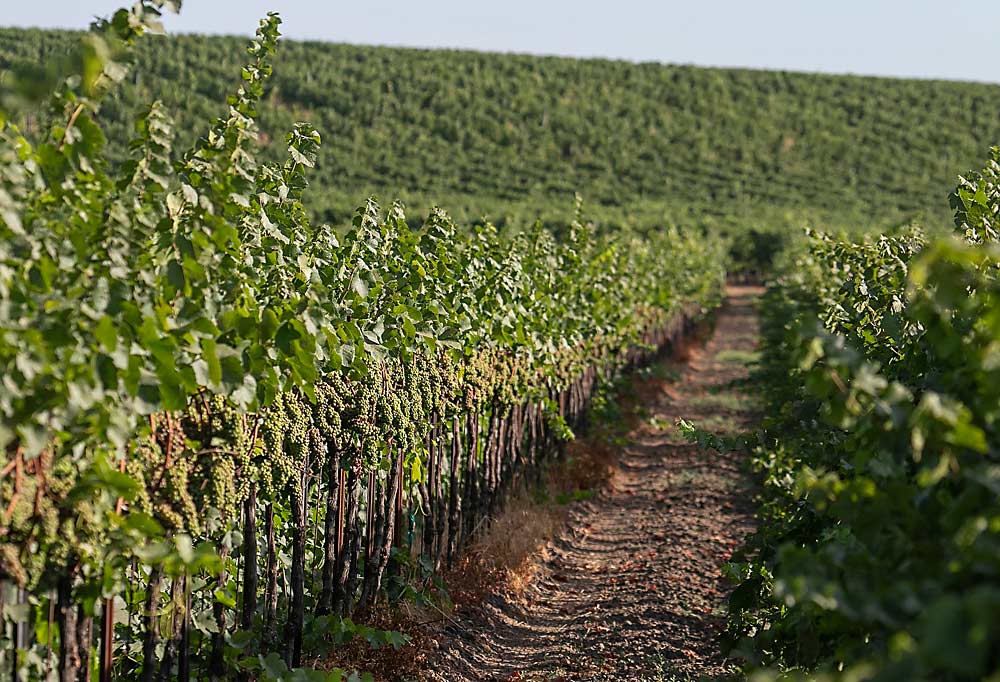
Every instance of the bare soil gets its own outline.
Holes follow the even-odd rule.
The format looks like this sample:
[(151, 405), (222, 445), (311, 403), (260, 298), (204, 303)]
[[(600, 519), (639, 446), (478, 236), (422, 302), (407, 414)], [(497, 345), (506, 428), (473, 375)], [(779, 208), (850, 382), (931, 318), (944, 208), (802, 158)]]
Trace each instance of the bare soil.
[(498, 588), (476, 607), (458, 612), (441, 634), (439, 651), (430, 657), (428, 679), (447, 682), (482, 680), (681, 680), (718, 679), (733, 671), (718, 647), (728, 586), (719, 569), (753, 526), (751, 484), (736, 454), (707, 451), (686, 443), (674, 423), (681, 416), (715, 432), (734, 432), (754, 419), (753, 405), (743, 384), (756, 349), (758, 322), (753, 302), (760, 289), (731, 286), (710, 340), (674, 369), (677, 378), (644, 398), (645, 421), (629, 434), (607, 487), (593, 499), (572, 505), (565, 527), (538, 555), (528, 587), (515, 591)]

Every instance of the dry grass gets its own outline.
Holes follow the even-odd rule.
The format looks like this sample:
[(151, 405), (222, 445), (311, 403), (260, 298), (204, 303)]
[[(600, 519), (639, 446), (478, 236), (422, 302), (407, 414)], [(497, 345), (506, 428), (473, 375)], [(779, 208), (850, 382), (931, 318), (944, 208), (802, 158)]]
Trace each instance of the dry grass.
[(502, 589), (519, 596), (532, 581), (536, 558), (546, 543), (554, 537), (565, 523), (569, 508), (566, 502), (591, 496), (607, 482), (613, 470), (614, 452), (606, 440), (590, 438), (568, 443), (564, 457), (546, 469), (543, 488), (522, 491), (511, 499), (500, 514), (485, 525), (466, 549), (457, 569), (444, 577), (456, 604), (460, 593), (467, 598), (470, 578), (476, 583), (473, 602), (479, 601), (492, 590)]
[(445, 572), (443, 576), (456, 611), (476, 607), (484, 602), (493, 591), (502, 590), (519, 596), (531, 582), (533, 564), (532, 559), (548, 539), (554, 536), (565, 520), (565, 508), (548, 502), (539, 503), (524, 494), (511, 501), (507, 509), (488, 525), (467, 548), (453, 569)]

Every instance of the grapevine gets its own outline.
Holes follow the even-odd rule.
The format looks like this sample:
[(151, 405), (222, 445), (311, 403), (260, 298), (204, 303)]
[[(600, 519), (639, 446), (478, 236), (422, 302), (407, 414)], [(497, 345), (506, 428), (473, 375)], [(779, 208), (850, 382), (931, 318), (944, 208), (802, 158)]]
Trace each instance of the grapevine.
[[(0, 123), (0, 354), (5, 390), (0, 397), (0, 592), (53, 617), (59, 640), (33, 638), (1, 669), (33, 674), (48, 665), (64, 680), (78, 679), (100, 630), (99, 668), (148, 680), (249, 675), (271, 652), (296, 669), (308, 654), (310, 618), (342, 618), (369, 610), (407, 565), (400, 552), (449, 563), (487, 515), (497, 513), (509, 492), (541, 472), (583, 420), (598, 377), (612, 377), (677, 341), (678, 324), (719, 305), (724, 281), (726, 243), (693, 232), (599, 233), (578, 204), (567, 234), (558, 235), (541, 223), (509, 236), (488, 222), (463, 230), (440, 208), (412, 225), (402, 204), (368, 200), (344, 229), (314, 223), (305, 192), (322, 147), (320, 132), (305, 122), (290, 128), (281, 161), (259, 161), (257, 112), (269, 86), (281, 19), (271, 13), (250, 44), (240, 87), (194, 145), (179, 150), (170, 111), (155, 101), (138, 117), (127, 163), (110, 164), (97, 113), (113, 82), (68, 74), (50, 100), (48, 132), (35, 144), (9, 118)], [(143, 2), (96, 28), (117, 47), (103, 71), (123, 78), (131, 46), (165, 3)], [(10, 616), (4, 622), (26, 633), (27, 619)]]

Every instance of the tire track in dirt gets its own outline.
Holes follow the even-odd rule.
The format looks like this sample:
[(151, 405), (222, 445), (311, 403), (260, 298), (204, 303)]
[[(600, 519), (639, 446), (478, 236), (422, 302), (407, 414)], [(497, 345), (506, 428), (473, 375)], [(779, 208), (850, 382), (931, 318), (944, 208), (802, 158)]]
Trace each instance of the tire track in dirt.
[(752, 527), (751, 491), (737, 455), (700, 450), (686, 443), (673, 424), (681, 416), (719, 433), (737, 430), (752, 418), (752, 407), (742, 387), (732, 385), (747, 376), (747, 364), (756, 348), (758, 326), (754, 300), (760, 290), (749, 287), (731, 287), (710, 340), (679, 367), (679, 377), (644, 407), (650, 415), (642, 427), (630, 434), (608, 487), (597, 497), (573, 507), (566, 529), (541, 554), (532, 585), (518, 598), (497, 593), (466, 621), (450, 626), (429, 678), (449, 682), (480, 680), (679, 680), (722, 675), (729, 670), (716, 641), (723, 623), (724, 601), (728, 587), (718, 568)]

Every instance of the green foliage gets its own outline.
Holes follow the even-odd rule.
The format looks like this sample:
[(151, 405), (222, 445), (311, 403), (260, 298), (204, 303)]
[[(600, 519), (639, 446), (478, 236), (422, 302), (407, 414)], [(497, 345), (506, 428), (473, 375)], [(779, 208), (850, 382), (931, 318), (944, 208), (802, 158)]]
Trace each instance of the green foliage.
[[(760, 529), (726, 569), (738, 585), (730, 600), (729, 644), (757, 673), (751, 679), (900, 680), (987, 680), (1000, 676), (1000, 495), (997, 487), (1000, 378), (996, 356), (1000, 343), (1000, 258), (980, 229), (997, 201), (989, 190), (975, 218), (964, 200), (957, 204), (956, 224), (968, 226), (969, 245), (946, 239), (929, 243), (916, 231), (856, 243), (815, 233), (786, 273), (772, 285), (762, 303), (765, 345), (758, 379), (763, 386), (768, 409), (761, 430), (734, 443), (691, 434), (709, 447), (746, 447), (763, 486)], [(969, 179), (963, 179), (955, 196), (968, 198)]]
[(950, 204), (955, 213), (955, 226), (969, 243), (996, 243), (1000, 238), (997, 222), (997, 213), (1000, 208), (1000, 148), (993, 146), (988, 164), (980, 171), (972, 171), (961, 177), (959, 184), (950, 197)]

